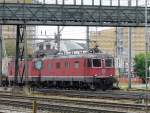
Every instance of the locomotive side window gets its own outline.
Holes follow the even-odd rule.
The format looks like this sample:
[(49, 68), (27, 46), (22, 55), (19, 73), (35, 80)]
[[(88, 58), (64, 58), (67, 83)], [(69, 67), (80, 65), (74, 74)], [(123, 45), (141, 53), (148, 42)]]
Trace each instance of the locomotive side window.
[(79, 61), (75, 61), (74, 64), (74, 68), (78, 69), (79, 67)]
[(48, 64), (48, 68), (50, 71), (51, 67), (51, 64)]
[(101, 67), (101, 59), (92, 59), (93, 67)]
[(105, 67), (113, 67), (113, 59), (105, 59)]
[(67, 68), (67, 70), (70, 66), (69, 62), (65, 62), (65, 68)]
[(60, 69), (61, 67), (61, 66), (60, 62), (57, 62), (56, 65), (56, 69)]

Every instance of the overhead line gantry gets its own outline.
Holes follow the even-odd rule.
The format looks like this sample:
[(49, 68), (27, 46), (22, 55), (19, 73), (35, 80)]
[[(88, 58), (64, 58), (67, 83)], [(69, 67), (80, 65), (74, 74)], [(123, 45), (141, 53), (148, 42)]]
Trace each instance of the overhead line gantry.
[[(21, 3), (17, 4), (13, 3), (0, 3), (0, 24), (5, 25), (49, 25), (70, 26), (119, 26), (131, 26), (135, 27), (140, 26), (145, 26), (145, 15), (144, 17), (145, 12), (145, 8), (140, 6), (113, 6), (93, 5), (79, 5), (51, 4), (25, 4)], [(148, 23), (150, 23), (150, 17), (148, 17)], [(148, 8), (148, 15), (150, 15), (150, 11)]]

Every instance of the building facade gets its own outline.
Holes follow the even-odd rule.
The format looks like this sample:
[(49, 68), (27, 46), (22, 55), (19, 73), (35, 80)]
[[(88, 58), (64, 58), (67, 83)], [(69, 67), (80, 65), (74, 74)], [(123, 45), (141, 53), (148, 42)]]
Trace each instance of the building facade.
[[(116, 68), (118, 68), (119, 75), (120, 74), (126, 74), (127, 76), (128, 68), (128, 51), (129, 37), (128, 39), (129, 34), (129, 30), (126, 26), (126, 28), (121, 27), (119, 28), (113, 28), (105, 30), (94, 32), (90, 32), (90, 38), (91, 42), (90, 46), (92, 47), (96, 44), (100, 47), (103, 52), (113, 55), (116, 59), (115, 65), (116, 63)], [(136, 28), (132, 28), (132, 40), (131, 44), (132, 54), (132, 67), (134, 64), (133, 59), (135, 55), (145, 52), (145, 42), (146, 44), (145, 37), (145, 28), (139, 27), (134, 27)]]
[[(116, 50), (117, 52), (116, 48), (117, 44), (119, 43), (123, 43), (118, 45), (119, 46), (123, 45), (122, 46), (120, 52), (122, 51), (124, 53), (128, 52), (128, 28), (126, 27), (127, 28), (122, 28), (122, 31), (120, 32), (116, 29), (118, 28), (113, 28), (105, 30), (94, 32), (90, 32), (90, 42), (91, 40), (90, 46), (92, 47), (96, 44), (100, 45), (99, 46), (103, 51), (113, 55), (116, 56)], [(142, 52), (145, 52), (145, 29), (141, 27), (134, 27), (136, 28), (132, 28), (132, 53), (133, 55), (131, 56), (136, 56), (134, 55), (138, 54)], [(117, 39), (118, 37), (120, 41), (117, 43)]]
[(32, 0), (0, 0), (0, 3), (5, 3), (3, 2), (8, 3), (32, 3)]
[[(13, 40), (14, 37), (14, 39), (16, 38), (17, 26), (15, 25), (2, 25), (0, 30), (1, 32), (1, 36), (2, 34), (3, 39), (5, 39), (5, 46), (7, 50), (8, 54), (12, 55), (10, 54), (14, 55), (14, 52), (12, 53), (9, 51), (15, 51), (13, 50), (8, 50), (9, 48), (11, 49), (15, 49), (15, 40)], [(36, 27), (34, 26), (27, 26), (26, 29), (27, 33), (26, 37), (29, 38), (34, 38), (35, 36), (36, 31)], [(5, 3), (3, 2), (8, 3), (32, 3), (32, 0), (0, 0), (0, 3)], [(32, 49), (33, 41), (31, 40), (29, 41), (27, 41), (28, 49), (28, 53), (31, 54), (32, 54), (33, 48)], [(12, 37), (12, 41), (11, 39)]]

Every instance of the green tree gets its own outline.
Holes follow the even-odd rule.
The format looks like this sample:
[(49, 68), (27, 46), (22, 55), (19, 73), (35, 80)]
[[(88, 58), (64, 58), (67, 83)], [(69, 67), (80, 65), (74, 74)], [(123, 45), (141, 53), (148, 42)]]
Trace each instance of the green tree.
[[(145, 53), (141, 53), (137, 55), (136, 55), (134, 59), (135, 65), (134, 66), (134, 70), (137, 74), (137, 76), (139, 76), (143, 81), (144, 84), (145, 82), (145, 74), (146, 76), (145, 71)], [(147, 54), (148, 64), (148, 68), (150, 65), (150, 53)]]
[[(5, 42), (5, 46), (6, 52), (8, 56), (13, 56), (14, 57), (16, 53), (16, 40), (6, 40)], [(28, 51), (28, 54), (32, 54), (32, 49), (33, 51), (32, 46), (31, 44), (26, 45), (29, 47), (27, 47)]]
[(5, 41), (6, 52), (8, 56), (15, 56), (15, 52), (16, 46), (15, 40), (9, 40)]

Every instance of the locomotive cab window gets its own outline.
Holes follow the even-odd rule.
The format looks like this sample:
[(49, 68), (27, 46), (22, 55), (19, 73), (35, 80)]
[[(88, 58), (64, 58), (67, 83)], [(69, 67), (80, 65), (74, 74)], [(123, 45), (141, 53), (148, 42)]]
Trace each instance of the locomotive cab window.
[(113, 59), (109, 58), (110, 59), (105, 59), (105, 67), (113, 67)]
[(92, 59), (93, 68), (94, 67), (101, 67), (101, 59)]
[(87, 65), (88, 67), (92, 67), (92, 60), (90, 59), (87, 60)]
[(39, 45), (39, 50), (43, 50), (44, 49), (44, 45), (42, 44)]
[(50, 50), (51, 46), (52, 45), (47, 44), (49, 45), (46, 45), (46, 50)]
[(74, 64), (74, 68), (78, 69), (79, 67), (79, 61), (75, 61)]

